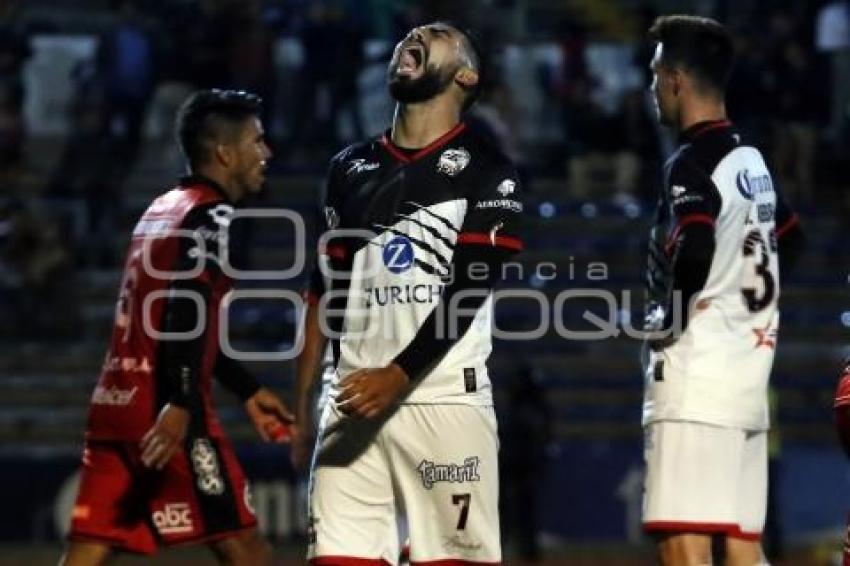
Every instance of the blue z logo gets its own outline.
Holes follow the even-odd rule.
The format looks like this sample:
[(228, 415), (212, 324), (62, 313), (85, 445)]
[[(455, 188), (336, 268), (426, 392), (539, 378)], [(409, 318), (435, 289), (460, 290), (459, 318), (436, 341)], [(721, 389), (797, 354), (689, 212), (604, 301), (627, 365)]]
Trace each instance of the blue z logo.
[(414, 250), (410, 240), (402, 236), (397, 236), (385, 245), (383, 251), (383, 260), (388, 270), (393, 273), (398, 274), (407, 271), (412, 267), (414, 258)]

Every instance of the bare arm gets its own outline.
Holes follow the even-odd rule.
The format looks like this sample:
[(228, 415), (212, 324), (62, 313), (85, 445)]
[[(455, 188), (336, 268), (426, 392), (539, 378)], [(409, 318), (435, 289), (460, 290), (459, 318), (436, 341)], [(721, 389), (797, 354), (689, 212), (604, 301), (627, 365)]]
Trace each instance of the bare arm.
[(295, 414), (295, 423), (293, 428), (292, 451), (291, 456), (293, 467), (298, 471), (305, 470), (309, 462), (311, 445), (314, 434), (314, 424), (311, 417), (312, 413), (310, 406), (311, 396), (320, 368), (324, 349), (327, 341), (320, 328), (319, 319), (320, 308), (316, 301), (309, 300), (304, 316), (302, 330), (304, 338), (304, 346), (296, 361), (296, 378), (294, 386), (293, 403)]

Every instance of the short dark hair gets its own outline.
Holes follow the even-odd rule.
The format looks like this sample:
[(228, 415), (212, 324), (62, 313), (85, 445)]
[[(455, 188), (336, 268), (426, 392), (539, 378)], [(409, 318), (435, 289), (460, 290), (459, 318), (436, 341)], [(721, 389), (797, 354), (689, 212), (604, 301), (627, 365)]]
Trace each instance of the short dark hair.
[(485, 81), (489, 78), (486, 58), (482, 43), (477, 33), (469, 28), (460, 28), (460, 31), (464, 36), (469, 54), (475, 69), (478, 75), (478, 81), (476, 85), (468, 91), (468, 95), (464, 101), (462, 110), (466, 112), (475, 104), (480, 97), (485, 85)]
[(710, 18), (688, 15), (669, 15), (657, 17), (649, 31), (650, 38), (663, 45), (662, 64), (669, 67), (680, 67), (692, 74), (701, 85), (721, 94), (725, 92), (735, 59), (735, 51), (731, 34), (723, 25)]
[(261, 97), (245, 91), (211, 89), (195, 91), (181, 106), (178, 112), (176, 122), (176, 136), (181, 149), (191, 167), (195, 167), (206, 162), (214, 145), (229, 133), (225, 129), (242, 124), (247, 118), (260, 115), (262, 102)]
[(487, 70), (486, 65), (485, 54), (479, 37), (477, 33), (471, 29), (457, 22), (450, 20), (442, 20), (435, 22), (451, 27), (459, 32), (463, 37), (464, 43), (463, 47), (470, 60), (474, 70), (477, 72), (479, 79), (477, 84), (473, 87), (465, 91), (467, 95), (463, 103), (462, 111), (465, 112), (469, 110), (480, 97), (483, 88)]

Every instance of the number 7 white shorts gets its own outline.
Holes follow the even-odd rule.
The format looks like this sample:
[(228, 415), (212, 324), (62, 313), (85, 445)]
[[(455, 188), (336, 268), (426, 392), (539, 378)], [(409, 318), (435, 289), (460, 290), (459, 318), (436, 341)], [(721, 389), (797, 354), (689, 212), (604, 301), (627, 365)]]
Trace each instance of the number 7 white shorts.
[(403, 405), (384, 422), (373, 422), (344, 416), (331, 401), (324, 410), (311, 477), (308, 557), (311, 564), (327, 566), (397, 564), (399, 555), (398, 518), (405, 518), (408, 526), (411, 565), (445, 564), (499, 564), (501, 560), (498, 508), (497, 429), (494, 408), (462, 405)]

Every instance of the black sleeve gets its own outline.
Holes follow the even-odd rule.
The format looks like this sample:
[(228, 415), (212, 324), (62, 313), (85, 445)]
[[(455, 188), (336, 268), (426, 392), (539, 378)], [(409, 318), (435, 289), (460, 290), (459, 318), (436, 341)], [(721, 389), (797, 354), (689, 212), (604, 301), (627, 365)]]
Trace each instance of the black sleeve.
[(674, 260), (674, 283), (673, 290), (681, 293), (683, 309), (683, 328), (687, 326), (689, 312), (687, 308), (693, 298), (705, 287), (715, 249), (714, 227), (704, 223), (692, 223), (681, 229), (678, 236), (676, 254)]
[[(471, 325), (477, 312), (481, 307), (498, 281), (501, 273), (501, 266), (513, 253), (494, 247), (484, 247), (474, 250), (472, 246), (461, 246), (455, 253), (452, 263), (452, 267), (456, 274), (450, 284), (446, 286), (439, 302), (420, 328), (414, 338), (408, 345), (394, 360), (412, 380), (425, 374), (426, 370), (436, 365), (457, 341), (464, 335)], [(438, 333), (438, 309), (442, 309), (446, 320), (455, 320), (454, 325), (450, 326), (451, 331)], [(486, 273), (486, 275), (470, 277), (472, 264), (475, 264), (475, 273)], [(450, 304), (457, 307), (455, 312), (446, 312)]]
[[(198, 327), (200, 311), (205, 313), (204, 322), (210, 311), (209, 301), (213, 283), (222, 276), (221, 263), (228, 242), (225, 231), (218, 230), (233, 212), (233, 207), (222, 203), (215, 203), (195, 208), (187, 214), (181, 229), (204, 241), (203, 250), (195, 239), (185, 236), (178, 238), (178, 254), (173, 271), (188, 272), (198, 264), (200, 254), (204, 254), (203, 269), (197, 276), (186, 279), (174, 279), (170, 282), (164, 311), (162, 332), (188, 334)], [(190, 338), (163, 338), (160, 342), (159, 370), (164, 380), (166, 402), (188, 408), (196, 405), (200, 400), (198, 376), (205, 356), (206, 330), (206, 325)]]
[(236, 396), (240, 401), (244, 402), (251, 398), (260, 388), (260, 385), (250, 372), (249, 372), (238, 362), (220, 351), (216, 360), (214, 371), (214, 375), (219, 383)]
[[(321, 236), (338, 227), (340, 220), (339, 212), (340, 208), (337, 189), (339, 182), (337, 171), (337, 164), (344, 154), (345, 150), (332, 159), (320, 195), (318, 205), (319, 209), (317, 217), (317, 236)], [(303, 293), (306, 302), (310, 304), (317, 304), (326, 290), (325, 278), (319, 265), (329, 253), (333, 253), (333, 244), (330, 249), (315, 249), (315, 255), (314, 266)]]
[[(666, 245), (666, 252), (672, 260), (673, 270), (673, 280), (672, 291), (681, 293), (682, 303), (683, 329), (687, 327), (688, 306), (695, 295), (705, 287), (715, 250), (715, 224), (721, 208), (721, 198), (718, 190), (709, 177), (695, 164), (683, 157), (673, 165), (668, 175), (667, 196), (674, 222), (674, 226)], [(672, 309), (667, 310), (668, 320), (672, 313)]]
[[(434, 367), (471, 326), (475, 316), (500, 278), (503, 264), (514, 254), (522, 249), (523, 245), (520, 235), (523, 206), (518, 178), (512, 167), (504, 166), (497, 171), (493, 179), (485, 184), (482, 191), (468, 200), (468, 208), (461, 231), (458, 236), (451, 264), (452, 281), (446, 286), (438, 303), (408, 345), (394, 360), (406, 373), (411, 380), (423, 377), (429, 368)], [(445, 316), (444, 320), (455, 321), (448, 327), (456, 332), (437, 332), (438, 312)], [(449, 307), (455, 307), (455, 312), (449, 312)]]

